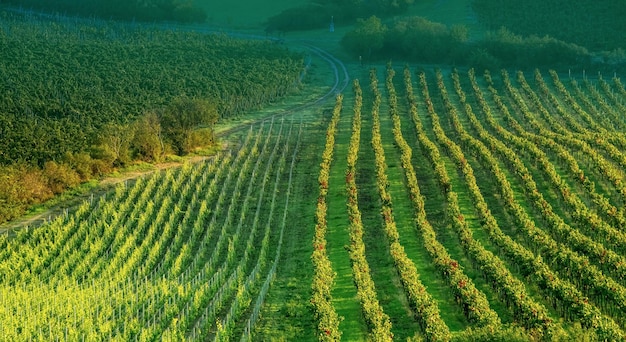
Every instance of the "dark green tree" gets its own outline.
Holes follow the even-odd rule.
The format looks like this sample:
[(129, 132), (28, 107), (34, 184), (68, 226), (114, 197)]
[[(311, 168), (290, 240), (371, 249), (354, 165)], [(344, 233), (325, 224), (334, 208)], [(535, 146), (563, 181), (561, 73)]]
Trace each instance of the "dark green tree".
[(375, 55), (383, 46), (385, 39), (385, 34), (387, 31), (387, 27), (383, 24), (379, 18), (375, 16), (372, 16), (366, 20), (362, 19), (359, 19), (354, 30), (347, 32), (342, 39), (341, 43), (344, 48), (349, 51), (360, 56), (365, 56), (370, 59), (374, 53)]
[(151, 162), (161, 162), (166, 149), (164, 142), (163, 130), (161, 124), (160, 118), (156, 112), (150, 111), (145, 114), (134, 123), (134, 136), (132, 144), (136, 157)]
[(115, 166), (123, 166), (131, 161), (131, 149), (130, 149), (134, 134), (132, 125), (128, 125), (110, 122), (106, 124), (101, 130), (99, 136), (99, 143), (96, 149), (97, 157), (106, 161)]
[(219, 118), (216, 104), (207, 100), (203, 99), (184, 97), (180, 97), (173, 100), (171, 104), (165, 108), (161, 116), (161, 124), (166, 137), (169, 139), (176, 153), (181, 154), (191, 152), (196, 146), (196, 139), (194, 139), (194, 132), (199, 128), (207, 128), (212, 130), (213, 125), (217, 122), (218, 116)]

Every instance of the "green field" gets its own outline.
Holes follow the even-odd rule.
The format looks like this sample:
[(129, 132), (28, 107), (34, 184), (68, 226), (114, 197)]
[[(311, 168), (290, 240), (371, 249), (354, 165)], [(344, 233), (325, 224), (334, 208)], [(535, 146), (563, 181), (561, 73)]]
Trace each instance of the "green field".
[[(363, 227), (363, 250), (379, 306), (390, 319), (390, 331), (396, 340), (416, 336), (430, 340), (475, 338), (488, 330), (487, 336), (514, 334), (527, 338), (568, 339), (580, 336), (615, 339), (623, 335), (624, 248), (622, 171), (624, 138), (617, 128), (624, 124), (617, 111), (602, 115), (597, 108), (612, 109), (626, 97), (619, 80), (560, 80), (557, 74), (473, 75), (473, 71), (394, 69), (379, 68), (356, 74), (363, 84), (360, 129), (354, 131), (355, 93), (348, 89), (343, 100), (329, 172), (327, 226), (325, 249), (336, 276), (331, 288), (331, 305), (342, 318), (337, 327), (345, 340), (362, 340), (377, 329), (364, 313), (351, 270), (354, 260), (345, 248), (351, 244), (345, 187), (348, 154), (357, 153), (354, 172)], [(129, 185), (119, 184), (112, 193), (85, 202), (73, 212), (36, 228), (18, 230), (13, 238), (3, 234), (0, 272), (2, 283), (2, 327), (6, 340), (61, 337), (73, 340), (178, 338), (239, 338), (251, 332), (253, 340), (324, 337), (325, 331), (318, 331), (310, 303), (312, 278), (316, 271), (311, 262), (318, 170), (328, 116), (293, 115), (260, 121), (230, 138), (240, 148), (223, 152), (209, 160), (143, 177)], [(355, 134), (361, 135), (357, 150), (347, 149)], [(427, 302), (434, 311), (423, 311)]]
[[(539, 69), (488, 71), (397, 62), (362, 64), (353, 60), (338, 45), (342, 34), (351, 27), (340, 27), (332, 34), (327, 29), (287, 34), (280, 45), (262, 40), (241, 45), (224, 36), (210, 36), (205, 46), (200, 32), (187, 35), (182, 25), (170, 40), (183, 40), (203, 54), (213, 45), (249, 49), (251, 59), (223, 57), (223, 69), (188, 58), (189, 66), (172, 53), (162, 63), (154, 64), (166, 72), (166, 64), (179, 63), (181, 77), (171, 76), (163, 92), (126, 92), (143, 98), (152, 106), (173, 99), (172, 87), (184, 93), (194, 89), (186, 80), (209, 85), (208, 79), (229, 79), (230, 103), (247, 96), (237, 92), (245, 71), (254, 68), (253, 54), (276, 53), (274, 60), (266, 56), (254, 56), (264, 63), (259, 68), (286, 63), (286, 74), (301, 75), (300, 84), (221, 119), (213, 128), (219, 144), (209, 152), (150, 167), (149, 172), (105, 178), (94, 191), (55, 206), (40, 216), (19, 219), (0, 227), (0, 341), (620, 341), (626, 339), (626, 89), (619, 76)], [(264, 19), (295, 3), (274, 2), (271, 7), (248, 1), (229, 4), (197, 3), (209, 11), (208, 26), (219, 26), (233, 31), (262, 32)], [(468, 1), (425, 1), (412, 6), (411, 12), (447, 24), (466, 23), (477, 36), (483, 34)], [(11, 51), (23, 51), (24, 70), (44, 70), (29, 78), (35, 85), (59, 68), (13, 43)], [(11, 73), (7, 53), (0, 60), (24, 102), (49, 108), (44, 100), (50, 94), (29, 93), (29, 82), (14, 82), (18, 72)], [(157, 26), (124, 43), (110, 39), (128, 54), (153, 43)], [(82, 101), (80, 81), (64, 93), (76, 101), (62, 102), (63, 109), (79, 102), (92, 121), (105, 113)], [(80, 46), (93, 48), (95, 41), (73, 31), (63, 50), (78, 51)], [(100, 101), (115, 110), (125, 91), (111, 92), (109, 98), (98, 91)], [(0, 42), (17, 42), (19, 33), (13, 21), (0, 28), (13, 27)], [(283, 56), (303, 56), (302, 74)], [(133, 105), (112, 111), (123, 118), (124, 108), (141, 109), (141, 100), (124, 98)], [(121, 63), (109, 65), (104, 78), (111, 79)], [(50, 91), (64, 87), (61, 78), (47, 85)], [(193, 64), (216, 72), (196, 74)], [(46, 23), (26, 34), (35, 38)], [(262, 81), (245, 80), (263, 91)], [(47, 33), (56, 39), (61, 36), (58, 30)]]
[[(598, 125), (603, 116), (593, 108), (600, 106), (611, 111), (610, 103), (621, 103), (624, 94), (620, 80), (583, 81), (585, 87), (578, 89), (575, 80), (560, 80), (556, 73), (531, 75), (529, 83), (521, 72), (510, 80), (508, 74), (476, 76), (471, 72), (405, 69), (404, 82), (388, 73), (386, 93), (381, 102), (380, 141), (361, 147), (383, 155), (377, 178), (372, 175), (371, 158), (358, 164), (356, 175), (369, 180), (359, 187), (359, 195), (367, 198), (358, 205), (369, 210), (362, 226), (372, 234), (381, 229), (387, 230), (387, 237), (364, 244), (372, 276), (394, 265), (384, 261), (389, 249), (380, 247), (381, 242), (400, 243), (428, 291), (420, 301), (434, 301), (446, 329), (436, 335), (430, 335), (439, 320), (424, 318), (419, 306), (407, 306), (421, 326), (417, 333), (427, 340), (458, 338), (477, 339), (466, 329), (513, 329), (526, 338), (569, 339), (585, 336), (611, 340), (622, 338), (624, 323), (621, 317), (623, 282), (620, 269), (623, 262), (621, 222), (621, 169), (623, 134), (615, 129), (623, 124), (621, 116), (613, 109), (605, 127)], [(343, 118), (337, 127), (334, 163), (330, 170), (328, 200), (327, 255), (338, 273), (335, 280), (338, 287), (343, 276), (337, 254), (348, 241), (332, 231), (346, 225), (333, 219), (337, 214), (332, 180), (340, 182), (345, 172), (344, 160), (352, 153), (341, 141), (370, 130), (350, 131)], [(398, 302), (385, 300), (384, 312), (396, 312), (410, 299), (411, 287), (406, 285), (392, 286), (385, 277), (376, 284), (379, 296), (405, 298)], [(332, 292), (332, 304), (344, 320), (336, 327), (349, 341), (355, 338), (351, 326), (363, 318), (344, 315), (346, 290)], [(404, 339), (413, 332), (392, 328), (395, 338)], [(343, 114), (351, 117), (352, 103), (343, 98)], [(381, 215), (393, 202), (393, 216)], [(402, 278), (401, 261), (395, 260), (398, 275)], [(420, 198), (415, 200), (414, 184), (418, 184)], [(378, 197), (372, 187), (382, 182)], [(395, 220), (398, 234), (389, 230)], [(390, 319), (403, 321), (403, 313)], [(489, 311), (500, 319), (486, 318)], [(378, 327), (368, 324), (371, 333)]]

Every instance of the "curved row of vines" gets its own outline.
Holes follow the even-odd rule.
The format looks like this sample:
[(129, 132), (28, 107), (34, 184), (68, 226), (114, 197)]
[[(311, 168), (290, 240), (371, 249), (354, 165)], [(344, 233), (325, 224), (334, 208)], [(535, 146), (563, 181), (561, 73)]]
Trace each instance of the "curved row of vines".
[[(474, 70), (420, 71), (405, 67), (399, 79), (392, 64), (387, 65), (384, 88), (378, 84), (377, 69), (369, 70), (370, 92), (362, 92), (358, 79), (353, 82), (354, 108), (352, 130), (337, 130), (337, 118), (330, 123), (326, 150), (348, 156), (348, 170), (346, 174), (349, 228), (352, 233), (382, 230), (387, 248), (371, 248), (384, 241), (354, 240), (347, 250), (359, 249), (368, 264), (352, 270), (358, 293), (363, 272), (377, 267), (387, 252), (401, 286), (380, 290), (381, 284), (373, 284), (369, 300), (375, 300), (379, 319), (384, 320), (398, 302), (381, 299), (381, 294), (395, 293), (405, 304), (416, 324), (416, 332), (399, 332), (392, 323), (404, 318), (389, 316), (389, 330), (396, 336), (418, 336), (429, 341), (490, 339), (499, 336), (517, 340), (586, 338), (617, 341), (625, 338), (626, 324), (626, 258), (624, 222), (626, 148), (624, 106), (626, 92), (620, 80), (562, 80), (554, 70), (544, 74), (537, 70), (530, 77), (518, 71), (513, 79), (506, 70), (495, 76), (487, 72), (480, 78)], [(331, 297), (335, 285), (331, 261), (317, 271), (326, 270), (324, 306), (319, 305), (315, 296), (320, 340), (340, 340), (344, 331), (334, 308), (341, 303), (356, 299)], [(315, 255), (337, 255), (345, 240), (336, 240), (339, 235), (324, 235), (326, 231), (345, 228), (325, 226), (325, 211), (319, 212)], [(372, 130), (371, 151), (373, 169), (357, 161), (359, 135), (366, 129)], [(327, 151), (320, 175), (320, 189), (324, 195), (329, 189), (328, 178), (343, 171), (333, 166)], [(362, 305), (362, 313), (371, 338), (385, 339), (371, 317), (372, 305)], [(379, 196), (361, 199), (358, 179), (368, 179)], [(360, 208), (376, 209), (379, 219), (361, 220)], [(326, 201), (321, 195), (317, 208), (325, 209)], [(334, 143), (338, 133), (349, 143)], [(411, 227), (398, 227), (397, 222), (411, 222)], [(419, 245), (403, 246), (408, 241), (421, 241)], [(431, 284), (446, 284), (445, 290)], [(462, 316), (451, 314), (449, 310), (458, 311)], [(400, 167), (400, 174), (389, 167)]]

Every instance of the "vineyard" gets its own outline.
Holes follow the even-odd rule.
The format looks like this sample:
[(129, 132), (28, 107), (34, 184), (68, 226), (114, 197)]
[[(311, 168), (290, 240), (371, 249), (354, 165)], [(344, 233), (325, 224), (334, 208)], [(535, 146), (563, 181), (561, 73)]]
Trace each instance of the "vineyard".
[[(397, 69), (389, 63), (380, 82), (381, 70), (363, 71), (353, 82), (353, 91), (338, 97), (328, 127), (318, 182), (319, 186), (313, 254), (312, 302), (319, 340), (384, 340), (418, 338), (430, 341), (464, 340), (569, 340), (573, 338), (596, 340), (623, 340), (626, 327), (625, 251), (624, 190), (624, 103), (626, 92), (619, 79), (575, 79), (537, 70), (529, 76), (523, 72), (477, 75), (474, 71)], [(370, 83), (362, 89), (363, 78)]]
[(307, 66), (301, 46), (287, 48), (261, 36), (247, 36), (243, 39), (211, 31), (204, 27), (127, 23), (16, 10), (6, 11), (3, 6), (0, 10), (0, 174), (0, 224), (16, 218), (34, 206), (80, 184), (140, 162), (157, 163), (165, 161), (168, 156), (195, 153), (209, 155), (217, 150), (214, 129), (216, 122), (238, 121), (251, 112), (283, 100), (289, 95), (296, 95), (301, 88)]
[[(219, 153), (122, 182), (33, 227), (0, 231), (0, 341), (263, 341), (267, 340), (318, 341), (620, 341), (626, 339), (626, 90), (616, 73), (611, 78), (564, 75), (553, 70), (482, 72), (472, 69), (425, 69), (417, 67), (347, 65), (311, 41), (287, 39), (286, 45), (307, 51), (306, 57), (268, 39), (242, 40), (223, 35), (74, 18), (45, 19), (0, 12), (0, 164), (23, 163), (43, 164), (94, 149), (106, 127), (115, 132), (151, 111), (158, 112), (182, 95), (212, 99), (221, 121)], [(31, 178), (3, 172), (0, 181), (17, 194)], [(10, 191), (0, 191), (0, 212), (8, 208)], [(284, 99), (296, 89), (304, 89), (297, 99)], [(321, 46), (336, 44), (322, 35)]]
[(427, 70), (395, 67), (389, 63), (386, 68), (354, 69), (353, 85), (336, 96), (334, 106), (313, 116), (300, 108), (294, 115), (272, 116), (229, 134), (230, 149), (199, 163), (169, 169), (125, 183), (35, 228), (27, 228), (0, 235), (0, 340), (150, 341), (155, 340), (371, 340), (484, 341), (503, 340), (623, 340), (626, 328), (626, 213), (624, 114), (626, 90), (618, 78), (575, 79), (553, 71), (482, 73), (471, 70)]
[(129, 125), (148, 112), (157, 112), (177, 98), (183, 96), (206, 99), (216, 106), (220, 120), (233, 119), (245, 112), (280, 99), (297, 88), (301, 79), (304, 63), (302, 55), (266, 40), (237, 39), (224, 34), (196, 32), (180, 29), (168, 30), (158, 26), (126, 24), (109, 21), (60, 17), (42, 18), (29, 13), (21, 15), (0, 12), (0, 114), (0, 165), (7, 165), (20, 162), (42, 165), (49, 160), (60, 161), (69, 153), (87, 152), (107, 134), (111, 125)]
[(242, 139), (240, 150), (221, 154), (204, 162), (166, 171), (117, 187), (113, 193), (86, 202), (71, 215), (64, 215), (36, 229), (21, 229), (15, 238), (8, 239), (3, 234), (0, 278), (2, 283), (0, 316), (2, 340), (27, 340), (33, 337), (42, 340), (126, 341), (163, 339), (177, 341), (187, 338), (195, 340), (239, 338), (248, 339), (279, 263), (285, 233), (289, 228), (287, 216), (290, 205), (293, 173), (304, 125), (296, 120), (275, 119), (253, 126)]

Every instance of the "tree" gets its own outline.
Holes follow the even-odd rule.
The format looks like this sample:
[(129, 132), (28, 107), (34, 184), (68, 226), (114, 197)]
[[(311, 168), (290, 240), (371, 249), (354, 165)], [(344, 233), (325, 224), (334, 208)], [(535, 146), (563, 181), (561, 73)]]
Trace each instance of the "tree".
[(99, 137), (100, 142), (98, 148), (99, 159), (107, 160), (111, 165), (118, 166), (122, 166), (131, 161), (130, 147), (134, 134), (132, 126), (118, 123), (107, 123), (101, 130)]
[(152, 111), (146, 113), (134, 122), (134, 132), (135, 132), (132, 144), (133, 150), (138, 158), (148, 161), (160, 162), (162, 160), (165, 150), (163, 131), (160, 119), (157, 113)]
[(54, 161), (49, 161), (45, 163), (43, 170), (43, 176), (47, 183), (48, 188), (55, 194), (62, 193), (65, 189), (73, 187), (81, 183), (79, 174), (68, 165), (63, 163), (58, 163)]
[(378, 17), (372, 16), (366, 20), (359, 19), (355, 29), (347, 33), (342, 39), (341, 43), (343, 47), (352, 52), (359, 55), (364, 55), (369, 58), (374, 53), (378, 52), (383, 46), (385, 35), (387, 28)]
[(217, 122), (218, 116), (217, 108), (216, 104), (204, 99), (183, 97), (175, 98), (172, 102), (163, 112), (161, 116), (161, 124), (166, 137), (169, 139), (176, 153), (181, 154), (191, 152), (197, 145), (194, 138), (194, 132), (199, 128), (204, 127), (208, 128), (212, 131), (213, 125)]

